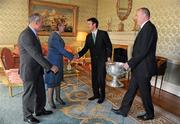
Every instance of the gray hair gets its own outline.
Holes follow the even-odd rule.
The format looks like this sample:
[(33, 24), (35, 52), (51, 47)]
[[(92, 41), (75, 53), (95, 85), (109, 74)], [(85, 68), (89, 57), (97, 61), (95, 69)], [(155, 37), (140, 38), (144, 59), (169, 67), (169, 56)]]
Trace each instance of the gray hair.
[(41, 19), (41, 15), (39, 13), (35, 13), (29, 16), (29, 23), (33, 23), (32, 22), (36, 23), (40, 21)]
[(148, 8), (142, 7), (143, 8), (139, 8), (138, 10), (142, 10), (143, 13), (148, 17), (150, 17), (150, 12)]

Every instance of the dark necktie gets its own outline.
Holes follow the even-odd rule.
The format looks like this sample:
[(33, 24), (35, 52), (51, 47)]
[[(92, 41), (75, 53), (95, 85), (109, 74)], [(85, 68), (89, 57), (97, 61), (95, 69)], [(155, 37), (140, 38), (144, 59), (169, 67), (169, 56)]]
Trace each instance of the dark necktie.
[(94, 43), (95, 45), (95, 38), (96, 40), (95, 33), (92, 33), (92, 35)]
[(36, 36), (37, 40), (40, 41), (39, 37), (38, 36), (37, 34)]

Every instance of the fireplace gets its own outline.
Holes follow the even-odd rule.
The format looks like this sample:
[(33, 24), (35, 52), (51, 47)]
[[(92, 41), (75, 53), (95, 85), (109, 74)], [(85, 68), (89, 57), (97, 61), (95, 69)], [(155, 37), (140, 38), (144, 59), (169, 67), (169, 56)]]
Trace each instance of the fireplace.
[[(176, 58), (166, 57), (168, 58), (167, 69), (165, 74), (165, 78), (163, 84), (162, 89), (175, 95), (180, 96), (179, 89), (180, 89), (179, 80), (180, 82), (179, 74), (180, 66), (180, 62), (178, 58)], [(115, 48), (125, 48), (127, 51), (127, 55), (128, 61), (131, 57), (131, 55), (134, 42), (135, 38), (137, 34), (137, 32), (132, 31), (128, 32), (108, 32), (110, 39), (113, 45), (113, 58), (116, 62), (116, 57), (115, 59), (114, 56), (119, 56), (120, 52)], [(154, 85), (155, 80), (154, 76), (151, 81), (152, 85)], [(159, 89), (160, 85), (160, 81), (158, 78), (157, 86)], [(117, 60), (118, 61), (119, 61), (119, 57)], [(121, 57), (120, 59), (122, 59)], [(119, 55), (116, 55), (117, 54)]]
[(113, 54), (112, 52), (113, 56), (113, 61), (116, 62), (121, 62), (125, 63), (128, 59), (127, 51), (128, 45), (121, 45), (113, 44)]
[(131, 31), (129, 32), (108, 32), (110, 39), (113, 45), (113, 60), (115, 59), (115, 60), (119, 61), (120, 59), (124, 61), (126, 57), (120, 58), (119, 59), (115, 57), (114, 56), (119, 56), (122, 54), (119, 52), (124, 51), (119, 49), (125, 49), (127, 52), (127, 60), (129, 60), (131, 58), (132, 50), (134, 42), (134, 40), (137, 34), (137, 32)]

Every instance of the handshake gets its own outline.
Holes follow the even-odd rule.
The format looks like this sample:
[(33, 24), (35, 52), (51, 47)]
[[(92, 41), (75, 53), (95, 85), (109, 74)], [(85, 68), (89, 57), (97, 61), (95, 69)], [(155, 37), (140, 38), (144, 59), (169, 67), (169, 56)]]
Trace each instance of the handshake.
[[(77, 61), (78, 58), (79, 60), (79, 54), (77, 53), (75, 53), (72, 60), (70, 61)], [(69, 60), (68, 63), (70, 62)]]
[(77, 52), (75, 55), (74, 53), (74, 58), (72, 59), (79, 59), (79, 54)]

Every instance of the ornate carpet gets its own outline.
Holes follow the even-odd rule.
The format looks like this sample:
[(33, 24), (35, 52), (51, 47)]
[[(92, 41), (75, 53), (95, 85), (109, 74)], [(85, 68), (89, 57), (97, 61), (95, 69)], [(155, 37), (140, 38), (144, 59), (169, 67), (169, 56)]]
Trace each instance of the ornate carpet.
[[(78, 80), (75, 77), (65, 78), (65, 83), (62, 84), (62, 95), (67, 104), (66, 106), (57, 105), (57, 109), (53, 110), (53, 114), (49, 116), (44, 116), (38, 117), (42, 124), (141, 124), (139, 123), (146, 124), (175, 124), (179, 122), (178, 118), (166, 112), (159, 107), (155, 106), (155, 119), (151, 121), (147, 121), (145, 122), (141, 121), (136, 118), (137, 115), (143, 113), (143, 109), (141, 101), (139, 97), (136, 97), (132, 107), (128, 116), (125, 118), (119, 115), (114, 114), (111, 110), (112, 106), (117, 107), (121, 104), (121, 101), (125, 92), (123, 88), (116, 88), (106, 87), (106, 101), (102, 104), (96, 104), (97, 100), (92, 101), (88, 101), (88, 97), (92, 96), (91, 81), (87, 76), (80, 76)], [(21, 95), (17, 95), (14, 97), (8, 97), (7, 88), (0, 84), (0, 124), (23, 124), (23, 121)], [(22, 88), (15, 88), (14, 91), (17, 94), (22, 91)], [(45, 108), (50, 109), (48, 105)]]
[[(110, 115), (110, 117), (104, 115), (106, 114), (103, 113), (109, 113), (107, 114), (113, 115), (110, 109), (113, 107), (115, 107), (119, 108), (120, 105), (123, 97), (125, 93), (125, 90), (121, 88), (114, 88), (106, 86), (106, 102), (100, 105), (95, 103), (94, 109), (92, 111), (92, 115), (100, 116), (104, 116), (107, 120), (112, 120), (112, 122), (116, 124), (126, 123), (126, 118), (121, 117), (123, 116), (118, 115), (118, 119), (121, 119), (119, 120), (118, 121), (116, 117), (114, 120), (112, 116), (112, 119)], [(133, 120), (133, 123), (154, 124), (172, 124), (179, 123), (179, 118), (171, 114), (156, 106), (154, 106), (155, 108), (155, 120), (143, 121), (137, 119), (136, 116), (140, 114), (143, 114), (144, 112), (143, 106), (140, 98), (136, 96), (128, 116), (127, 118)], [(79, 88), (82, 90), (78, 90), (74, 93), (73, 97), (76, 93), (77, 96), (76, 100), (77, 99), (82, 98), (78, 96), (82, 96), (84, 100), (83, 104), (84, 103), (88, 104), (92, 102), (87, 101), (88, 96), (92, 96), (91, 84), (91, 80), (85, 76), (81, 76), (79, 80), (79, 84), (85, 86), (83, 87), (87, 87), (87, 89), (82, 91), (83, 88)], [(104, 114), (100, 114), (96, 115), (99, 112)], [(82, 87), (80, 86), (78, 85), (78, 87)], [(109, 105), (107, 106), (106, 106), (107, 104)], [(109, 104), (110, 103), (110, 106)]]

